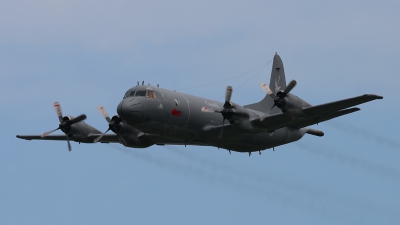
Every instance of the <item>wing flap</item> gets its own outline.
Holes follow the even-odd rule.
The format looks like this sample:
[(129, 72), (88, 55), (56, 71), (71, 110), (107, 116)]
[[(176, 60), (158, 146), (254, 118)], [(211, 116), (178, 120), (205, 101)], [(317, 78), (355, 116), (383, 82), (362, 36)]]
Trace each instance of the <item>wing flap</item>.
[(253, 125), (262, 127), (267, 129), (268, 133), (284, 127), (288, 127), (298, 129), (305, 127), (322, 122), (338, 117), (351, 113), (361, 110), (358, 108), (351, 108), (323, 115), (313, 116), (308, 117), (310, 118), (302, 119), (292, 119), (284, 114), (278, 114), (266, 117), (262, 120), (258, 119), (251, 121)]
[[(101, 138), (100, 142), (103, 143), (120, 143), (119, 137), (115, 134), (106, 134)], [(90, 134), (87, 138), (91, 140), (87, 143), (89, 143), (93, 142), (96, 138), (100, 136), (102, 134)]]
[(347, 109), (343, 110), (328, 114), (328, 115), (321, 116), (306, 120), (294, 122), (294, 123), (287, 125), (290, 127), (298, 129), (322, 122), (335, 118), (348, 114), (361, 110), (358, 108), (349, 108), (351, 109)]
[(277, 129), (284, 127), (286, 127), (288, 123), (292, 122), (292, 120), (287, 116), (281, 113), (282, 114), (277, 114), (265, 117), (260, 120), (261, 124), (268, 129), (269, 132), (274, 131)]

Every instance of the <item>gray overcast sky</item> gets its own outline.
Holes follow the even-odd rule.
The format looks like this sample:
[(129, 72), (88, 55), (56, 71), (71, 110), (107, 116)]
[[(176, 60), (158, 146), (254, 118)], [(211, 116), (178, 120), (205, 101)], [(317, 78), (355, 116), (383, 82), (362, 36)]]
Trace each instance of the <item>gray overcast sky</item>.
[[(400, 165), (400, 142), (397, 137), (400, 110), (398, 93), (400, 61), (399, 1), (393, 1), (171, 1), (17, 1), (0, 2), (0, 99), (2, 114), (0, 133), (0, 224), (132, 224), (267, 224), (398, 224), (400, 220)], [(73, 151), (69, 153), (65, 142), (26, 141), (15, 138), (15, 134), (38, 134), (56, 127), (58, 121), (52, 105), (54, 101), (60, 101), (64, 114), (75, 116), (84, 112), (88, 117), (86, 122), (101, 130), (107, 130), (107, 124), (95, 108), (102, 103), (111, 116), (116, 114), (116, 107), (127, 89), (142, 81), (177, 90), (231, 78), (255, 69), (272, 59), (276, 51), (281, 56), (285, 66), (286, 80), (296, 79), (298, 84), (292, 92), (314, 105), (368, 93), (383, 95), (385, 99), (361, 105), (362, 111), (314, 126), (327, 134), (321, 138), (306, 136), (298, 142), (278, 147), (275, 152), (265, 150), (261, 156), (236, 153), (205, 147), (151, 147), (147, 149), (129, 149), (117, 144), (72, 144)], [(182, 92), (222, 100), (226, 85), (234, 86), (233, 101), (243, 105), (259, 101), (264, 95), (258, 83), (269, 82), (270, 64), (257, 74), (256, 70), (236, 79), (204, 87), (187, 89)]]

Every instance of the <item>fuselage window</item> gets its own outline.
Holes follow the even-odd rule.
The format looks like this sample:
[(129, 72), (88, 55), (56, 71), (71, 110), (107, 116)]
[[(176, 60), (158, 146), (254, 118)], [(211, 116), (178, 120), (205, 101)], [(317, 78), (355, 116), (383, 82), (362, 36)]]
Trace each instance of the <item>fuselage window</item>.
[(129, 96), (135, 96), (135, 91), (131, 91)]
[(156, 97), (156, 93), (154, 91), (148, 90), (147, 89), (147, 93), (146, 97), (150, 98), (154, 98), (155, 100)]
[(144, 91), (136, 91), (135, 97), (136, 96), (146, 96), (146, 90), (142, 90)]

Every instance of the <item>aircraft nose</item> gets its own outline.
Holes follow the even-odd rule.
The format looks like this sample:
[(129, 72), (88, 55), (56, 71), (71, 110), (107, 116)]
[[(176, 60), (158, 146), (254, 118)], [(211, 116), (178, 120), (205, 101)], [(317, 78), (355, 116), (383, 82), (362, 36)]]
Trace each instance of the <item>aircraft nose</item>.
[(117, 108), (117, 112), (120, 117), (127, 123), (133, 125), (134, 125), (143, 121), (144, 121), (144, 115), (142, 111), (142, 107), (140, 102), (137, 99), (133, 98), (126, 98), (121, 101)]

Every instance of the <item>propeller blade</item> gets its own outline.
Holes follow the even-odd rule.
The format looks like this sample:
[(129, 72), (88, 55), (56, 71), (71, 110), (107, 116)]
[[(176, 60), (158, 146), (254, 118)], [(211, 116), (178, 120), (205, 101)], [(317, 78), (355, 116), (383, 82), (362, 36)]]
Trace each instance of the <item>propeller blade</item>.
[(274, 94), (267, 84), (263, 83), (261, 83), (260, 86), (269, 96), (271, 96), (272, 99), (275, 100), (277, 99), (276, 95)]
[(284, 90), (283, 93), (284, 91), (285, 95), (287, 94), (296, 86), (297, 82), (294, 80), (292, 80), (287, 86)]
[(41, 135), (41, 138), (43, 138), (51, 133), (53, 133), (55, 131), (61, 129), (59, 128), (61, 127), (57, 128), (53, 130), (46, 132)]
[(59, 103), (57, 102), (55, 102), (54, 105), (54, 107), (60, 122), (64, 121), (61, 119), (63, 118), (61, 108)]
[(231, 86), (227, 86), (226, 90), (225, 101), (226, 102), (230, 102), (232, 94), (233, 88)]
[(211, 107), (210, 107), (205, 106), (201, 108), (201, 111), (203, 112), (212, 113), (210, 112), (215, 113), (221, 113), (221, 111), (213, 108)]
[(272, 95), (273, 95), (273, 93), (267, 84), (263, 83), (261, 83), (260, 86), (267, 94)]
[(109, 116), (105, 110), (103, 106), (98, 106), (98, 110), (101, 114), (107, 121), (109, 124), (111, 120), (109, 117)]
[(69, 138), (69, 137), (66, 133), (66, 137), (68, 146), (68, 150), (71, 151), (72, 150)]
[(101, 140), (106, 133), (110, 130), (110, 128), (108, 129), (101, 135), (94, 140), (93, 143), (95, 143)]
[(71, 125), (82, 121), (86, 119), (87, 118), (85, 114), (83, 114), (73, 119), (68, 121), (69, 124)]

